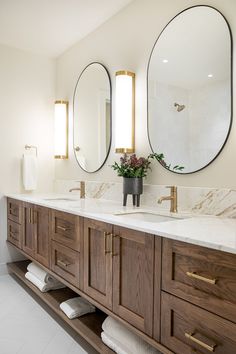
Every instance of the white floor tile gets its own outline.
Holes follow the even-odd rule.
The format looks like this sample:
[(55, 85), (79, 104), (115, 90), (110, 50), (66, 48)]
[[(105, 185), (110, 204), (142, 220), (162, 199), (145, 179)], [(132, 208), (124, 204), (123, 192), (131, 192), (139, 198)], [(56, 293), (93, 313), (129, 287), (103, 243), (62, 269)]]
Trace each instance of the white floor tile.
[(95, 354), (96, 352), (87, 345), (83, 344), (83, 348), (43, 309), (11, 276), (0, 276), (0, 354), (87, 354)]

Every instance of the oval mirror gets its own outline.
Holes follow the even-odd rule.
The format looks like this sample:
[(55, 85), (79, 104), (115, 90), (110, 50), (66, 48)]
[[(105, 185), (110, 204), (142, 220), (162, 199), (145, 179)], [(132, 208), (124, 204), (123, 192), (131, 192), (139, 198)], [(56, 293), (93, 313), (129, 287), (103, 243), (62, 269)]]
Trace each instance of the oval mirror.
[(109, 152), (111, 141), (111, 81), (107, 70), (102, 64), (94, 62), (85, 67), (78, 79), (74, 92), (73, 105), (73, 141), (75, 156), (77, 161), (81, 168), (87, 172), (95, 172), (101, 168), (105, 162)]
[(222, 14), (214, 8), (206, 6), (196, 6), (185, 10), (172, 19), (159, 36), (154, 46), (149, 60), (147, 81), (148, 87), (148, 130), (150, 145), (160, 163), (169, 170), (179, 173), (191, 173), (202, 169), (212, 162), (221, 151), (227, 139), (231, 127), (232, 103), (232, 81), (231, 77), (232, 65), (232, 45), (231, 32), (228, 24)]

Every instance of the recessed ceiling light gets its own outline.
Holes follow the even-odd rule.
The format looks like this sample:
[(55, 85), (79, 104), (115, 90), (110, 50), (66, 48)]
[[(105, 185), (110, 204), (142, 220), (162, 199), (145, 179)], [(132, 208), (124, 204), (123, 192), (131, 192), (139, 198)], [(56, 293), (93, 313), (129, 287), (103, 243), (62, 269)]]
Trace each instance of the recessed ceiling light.
[(167, 59), (163, 59), (162, 62), (164, 63), (168, 63), (168, 60)]
[(208, 74), (208, 78), (212, 78), (213, 76), (213, 74)]

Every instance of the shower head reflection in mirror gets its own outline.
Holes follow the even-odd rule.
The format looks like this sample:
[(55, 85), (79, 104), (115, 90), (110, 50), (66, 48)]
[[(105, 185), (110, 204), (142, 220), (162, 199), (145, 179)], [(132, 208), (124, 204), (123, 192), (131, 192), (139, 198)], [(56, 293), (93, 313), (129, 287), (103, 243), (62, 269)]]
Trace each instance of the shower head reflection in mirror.
[[(152, 50), (148, 66), (147, 78), (148, 98), (148, 132), (150, 145), (153, 152), (158, 154), (162, 152), (168, 162), (169, 170), (178, 173), (192, 173), (200, 170), (207, 166), (219, 155), (227, 140), (232, 122), (232, 37), (230, 28), (225, 18), (219, 11), (212, 7), (203, 5), (199, 5), (188, 8), (176, 15), (167, 25), (160, 34)], [(181, 170), (173, 170), (174, 165), (180, 165), (186, 167)], [(175, 118), (178, 112), (178, 119)]]
[(184, 111), (185, 105), (181, 105), (177, 103), (174, 103), (174, 107), (177, 107), (177, 112), (181, 112), (183, 109)]

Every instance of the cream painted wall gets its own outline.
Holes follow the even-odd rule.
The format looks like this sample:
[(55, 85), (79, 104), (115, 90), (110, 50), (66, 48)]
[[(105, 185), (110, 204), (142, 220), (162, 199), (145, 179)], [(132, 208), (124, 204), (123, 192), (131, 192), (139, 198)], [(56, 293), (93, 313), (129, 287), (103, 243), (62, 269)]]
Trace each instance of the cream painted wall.
[[(70, 103), (70, 157), (68, 161), (58, 161), (56, 165), (56, 179), (75, 179), (109, 181), (121, 181), (109, 167), (118, 156), (114, 152), (114, 139), (108, 159), (104, 167), (95, 174), (87, 174), (80, 169), (75, 160), (72, 149), (72, 99), (74, 86), (80, 73), (89, 62), (99, 61), (107, 67), (111, 76), (113, 88), (113, 99), (114, 97), (115, 71), (124, 69), (134, 71), (136, 75), (136, 151), (138, 155), (147, 155), (150, 151), (147, 135), (146, 73), (149, 56), (155, 41), (163, 27), (180, 11), (192, 5), (204, 4), (213, 6), (222, 12), (227, 19), (231, 27), (233, 35), (236, 39), (236, 0), (210, 0), (206, 1), (186, 0), (136, 0), (130, 5), (60, 57), (57, 62), (57, 98), (69, 99)], [(221, 155), (207, 168), (194, 174), (186, 175), (179, 175), (168, 172), (156, 163), (148, 177), (147, 183), (160, 184), (173, 184), (187, 186), (226, 187), (236, 188), (236, 166), (235, 162), (236, 140), (236, 125), (233, 121), (232, 129), (227, 143)], [(113, 113), (113, 131), (115, 118)], [(113, 101), (113, 112), (115, 111)]]
[(6, 245), (6, 207), (5, 198), (3, 198), (3, 193), (20, 193), (24, 192), (21, 175), (21, 158), (24, 151), (25, 144), (36, 145), (38, 148), (38, 162), (39, 166), (38, 185), (37, 192), (51, 192), (52, 188), (54, 176), (53, 139), (53, 104), (55, 96), (55, 61), (34, 55), (15, 49), (0, 45), (0, 114), (0, 161), (1, 165), (0, 182), (0, 273), (4, 271), (4, 264), (12, 258), (16, 259), (16, 254), (11, 247)]

